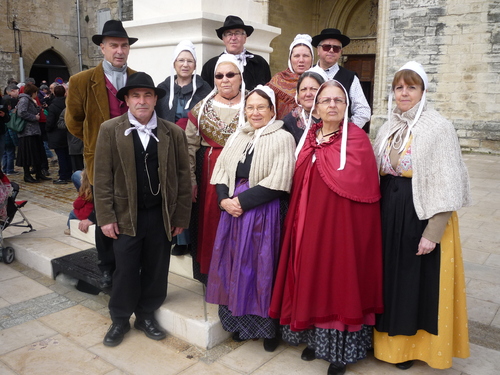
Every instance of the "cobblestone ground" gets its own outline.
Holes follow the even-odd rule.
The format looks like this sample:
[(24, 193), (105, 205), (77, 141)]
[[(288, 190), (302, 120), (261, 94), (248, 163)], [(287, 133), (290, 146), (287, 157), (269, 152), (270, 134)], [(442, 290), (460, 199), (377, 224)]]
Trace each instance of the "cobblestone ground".
[[(18, 196), (18, 200), (27, 200), (40, 206), (62, 214), (67, 214), (71, 211), (73, 202), (77, 196), (76, 190), (73, 184), (71, 183), (61, 185), (55, 184), (51, 181), (43, 181), (40, 183), (25, 183), (23, 177), (22, 169), (16, 166), (16, 170), (20, 174), (10, 175), (7, 177), (20, 185), (20, 192)], [(50, 177), (54, 180), (58, 178), (58, 167), (57, 163), (50, 163), (49, 173), (50, 171)]]

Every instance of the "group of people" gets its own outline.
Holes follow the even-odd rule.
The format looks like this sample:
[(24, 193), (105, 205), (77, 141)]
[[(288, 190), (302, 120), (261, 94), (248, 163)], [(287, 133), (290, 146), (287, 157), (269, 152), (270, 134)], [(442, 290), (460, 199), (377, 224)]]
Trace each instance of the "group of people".
[[(15, 175), (20, 173), (14, 169), (14, 164), (23, 168), (24, 175), (23, 180), (27, 183), (35, 183), (52, 180), (49, 176), (49, 160), (58, 164), (58, 178), (53, 180), (53, 184), (66, 184), (71, 182), (72, 173), (83, 168), (83, 158), (80, 140), (75, 140), (67, 130), (64, 120), (65, 98), (68, 86), (63, 82), (54, 82), (49, 86), (43, 82), (38, 88), (31, 77), (19, 85), (12, 78), (5, 89), (0, 110), (0, 155), (2, 155), (2, 169), (6, 175)], [(24, 127), (20, 130), (11, 124), (15, 119), (19, 119), (24, 123)], [(56, 153), (57, 157), (53, 156), (52, 150)]]
[[(216, 33), (226, 46), (225, 52), (204, 64), (201, 76), (196, 74), (197, 59), (194, 45), (188, 41), (179, 42), (172, 58), (169, 77), (156, 88), (150, 75), (130, 69), (126, 64), (131, 45), (138, 40), (128, 36), (120, 21), (107, 21), (102, 33), (91, 38), (105, 56), (102, 64), (71, 77), (65, 118), (69, 130), (85, 143), (85, 162), (93, 192), (97, 225), (96, 244), (105, 286), (112, 286), (109, 306), (112, 323), (102, 342), (109, 347), (119, 345), (130, 328), (130, 317), (135, 314), (134, 326), (152, 339), (162, 340), (167, 334), (153, 316), (166, 297), (171, 241), (177, 240), (176, 255), (192, 252), (195, 277), (206, 284), (206, 302), (218, 304), (221, 323), (235, 341), (263, 338), (265, 351), (274, 351), (282, 339), (292, 345), (307, 344), (300, 357), (304, 360), (324, 359), (330, 363), (327, 374), (344, 374), (347, 365), (365, 358), (372, 347), (376, 357), (406, 370), (418, 359), (436, 368), (450, 368), (452, 358), (469, 356), (463, 268), (456, 211), (471, 202), (468, 178), (454, 126), (427, 105), (428, 78), (421, 64), (407, 62), (394, 76), (389, 103), (388, 120), (380, 129), (373, 147), (362, 127), (370, 118), (370, 110), (356, 75), (338, 65), (339, 56), (350, 40), (337, 29), (326, 29), (314, 37), (299, 33), (290, 46), (288, 69), (271, 77), (267, 61), (243, 48), (254, 27), (230, 15)], [(314, 64), (314, 46), (320, 59)]]

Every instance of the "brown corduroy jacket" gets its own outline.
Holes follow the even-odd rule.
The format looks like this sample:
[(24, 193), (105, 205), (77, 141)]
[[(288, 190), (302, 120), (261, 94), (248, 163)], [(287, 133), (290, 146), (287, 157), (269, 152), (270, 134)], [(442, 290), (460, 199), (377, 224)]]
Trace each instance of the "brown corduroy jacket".
[[(110, 115), (108, 95), (105, 80), (104, 70), (101, 62), (94, 68), (76, 74), (71, 77), (69, 83), (69, 88), (66, 100), (66, 108), (65, 119), (68, 130), (75, 136), (83, 140), (84, 144), (84, 157), (87, 174), (91, 184), (94, 185), (94, 157), (96, 142), (100, 126), (105, 121), (110, 119)], [(136, 72), (127, 67), (127, 75), (129, 76)]]

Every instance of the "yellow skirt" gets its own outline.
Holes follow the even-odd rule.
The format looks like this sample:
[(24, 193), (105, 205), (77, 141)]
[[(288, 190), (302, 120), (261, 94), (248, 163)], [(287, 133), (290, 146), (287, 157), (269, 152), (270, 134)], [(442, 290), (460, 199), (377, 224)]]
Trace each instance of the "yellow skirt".
[(390, 336), (386, 333), (374, 330), (374, 353), (376, 358), (389, 363), (399, 363), (411, 360), (420, 360), (425, 362), (433, 368), (442, 369), (450, 368), (452, 364), (452, 357), (467, 358), (470, 354), (469, 348), (468, 327), (464, 270), (458, 224), (458, 213), (453, 212), (442, 238), (441, 248), (440, 282), (438, 328), (438, 335), (433, 335), (423, 330), (419, 330), (414, 336)]

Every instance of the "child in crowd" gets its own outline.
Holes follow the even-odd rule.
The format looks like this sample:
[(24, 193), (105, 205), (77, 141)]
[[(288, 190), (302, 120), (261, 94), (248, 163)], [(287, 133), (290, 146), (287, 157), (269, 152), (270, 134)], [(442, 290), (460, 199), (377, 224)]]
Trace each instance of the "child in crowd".
[(79, 224), (79, 228), (82, 232), (87, 233), (89, 226), (94, 223), (87, 219), (94, 208), (92, 190), (85, 168), (81, 174), (81, 186), (80, 186), (77, 199), (74, 201), (73, 205), (74, 209), (70, 212), (67, 224), (68, 228), (64, 230), (64, 234), (70, 235), (70, 220), (77, 219), (81, 221)]

